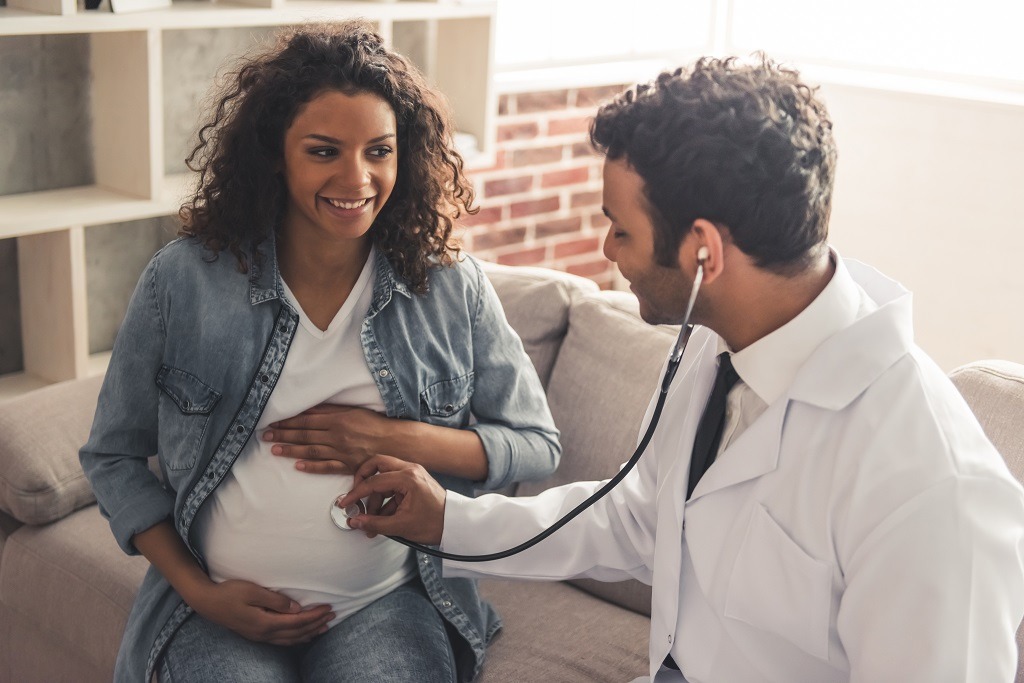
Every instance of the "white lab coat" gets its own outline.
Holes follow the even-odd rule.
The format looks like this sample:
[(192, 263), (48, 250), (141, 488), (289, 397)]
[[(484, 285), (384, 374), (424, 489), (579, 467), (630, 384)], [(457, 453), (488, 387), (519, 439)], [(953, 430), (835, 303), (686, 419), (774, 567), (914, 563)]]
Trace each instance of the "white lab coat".
[[(1024, 495), (955, 388), (940, 369), (912, 343), (910, 293), (867, 266), (846, 261), (852, 276), (879, 307), (821, 344), (801, 368), (788, 391), (724, 449), (684, 506), (690, 452), (697, 425), (715, 374), (718, 337), (702, 327), (695, 331), (647, 454), (616, 490), (551, 538), (519, 556), (482, 564), (445, 563), (445, 575), (554, 579), (584, 576), (611, 581), (635, 578), (653, 585), (649, 672), (659, 682), (685, 680), (680, 673), (658, 667), (670, 651), (690, 683), (865, 683), (1012, 682), (1017, 654), (1014, 635), (1024, 611)], [(512, 546), (546, 527), (594, 491), (598, 482), (568, 484), (527, 499), (489, 495), (473, 500), (448, 493), (443, 549), (459, 553), (490, 552)]]

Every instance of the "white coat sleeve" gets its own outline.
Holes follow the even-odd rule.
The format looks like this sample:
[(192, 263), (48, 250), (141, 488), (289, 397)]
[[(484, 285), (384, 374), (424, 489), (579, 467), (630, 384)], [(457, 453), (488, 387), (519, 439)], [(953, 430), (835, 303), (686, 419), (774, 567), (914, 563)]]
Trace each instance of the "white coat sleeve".
[[(550, 537), (528, 550), (506, 559), (479, 563), (444, 562), (445, 576), (481, 577), (485, 576), (548, 580), (583, 577), (612, 581), (634, 578), (646, 583), (651, 583), (657, 518), (657, 456), (653, 444), (633, 471), (611, 492)], [(507, 497), (493, 493), (472, 499), (451, 492), (447, 493), (442, 549), (460, 554), (482, 554), (500, 551), (518, 544), (544, 530), (599, 488), (605, 482), (577, 482), (548, 490), (534, 497)]]
[(1024, 497), (1015, 482), (980, 476), (943, 478), (892, 512), (857, 546), (845, 571), (846, 585), (837, 616), (838, 635), (849, 659), (852, 683), (1012, 682), (1015, 676), (1017, 652), (1015, 633), (1024, 612), (1024, 557)]

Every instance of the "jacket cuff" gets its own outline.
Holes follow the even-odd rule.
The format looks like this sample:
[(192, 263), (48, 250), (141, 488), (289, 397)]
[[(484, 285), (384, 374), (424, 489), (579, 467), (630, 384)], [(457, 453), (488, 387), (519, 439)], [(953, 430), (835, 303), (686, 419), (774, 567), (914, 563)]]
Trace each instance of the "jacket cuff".
[(129, 555), (136, 555), (140, 554), (131, 540), (135, 535), (165, 520), (172, 519), (174, 499), (168, 491), (154, 482), (153, 486), (148, 486), (125, 501), (116, 514), (111, 516), (109, 520), (111, 529), (119, 546)]
[(478, 489), (495, 490), (504, 487), (513, 483), (511, 469), (514, 447), (506, 432), (506, 428), (494, 425), (477, 423), (466, 428), (476, 433), (483, 444), (487, 460), (488, 468), (487, 478), (482, 482), (474, 486)]

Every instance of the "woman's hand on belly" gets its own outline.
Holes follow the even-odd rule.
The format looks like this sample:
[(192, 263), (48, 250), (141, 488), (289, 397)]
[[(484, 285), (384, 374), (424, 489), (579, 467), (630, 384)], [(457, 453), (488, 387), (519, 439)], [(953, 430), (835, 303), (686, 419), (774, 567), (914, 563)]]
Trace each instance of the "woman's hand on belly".
[(292, 418), (272, 423), (262, 435), (263, 441), (272, 442), (271, 452), (275, 455), (297, 459), (296, 467), (301, 471), (316, 474), (354, 474), (365, 462), (378, 455), (387, 455), (422, 466), (430, 472), (455, 476), (474, 481), (485, 481), (489, 467), (486, 452), (478, 435), (474, 431), (403, 419), (391, 418), (368, 409), (322, 403)]
[(289, 597), (244, 580), (229, 580), (219, 583), (208, 582), (185, 600), (202, 617), (228, 628), (249, 640), (280, 645), (292, 645), (306, 642), (327, 630), (327, 625), (335, 616), (329, 605), (320, 605), (303, 609)]
[(350, 474), (357, 470), (363, 463), (378, 452), (378, 448), (391, 423), (399, 422), (371, 410), (355, 407), (330, 404), (323, 404), (309, 409), (291, 418), (272, 423), (262, 436), (264, 441), (275, 442), (270, 451), (275, 455), (297, 459), (296, 467), (303, 471), (318, 474)]

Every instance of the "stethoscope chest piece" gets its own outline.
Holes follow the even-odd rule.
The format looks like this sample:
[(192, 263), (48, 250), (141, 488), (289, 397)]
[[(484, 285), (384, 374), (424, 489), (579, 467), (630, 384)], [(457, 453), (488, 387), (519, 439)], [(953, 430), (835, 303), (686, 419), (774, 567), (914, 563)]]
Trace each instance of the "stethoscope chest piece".
[(334, 525), (343, 530), (348, 531), (354, 530), (348, 524), (348, 519), (357, 516), (366, 512), (365, 504), (360, 500), (343, 508), (339, 507), (338, 503), (343, 496), (339, 496), (331, 501), (329, 514)]

